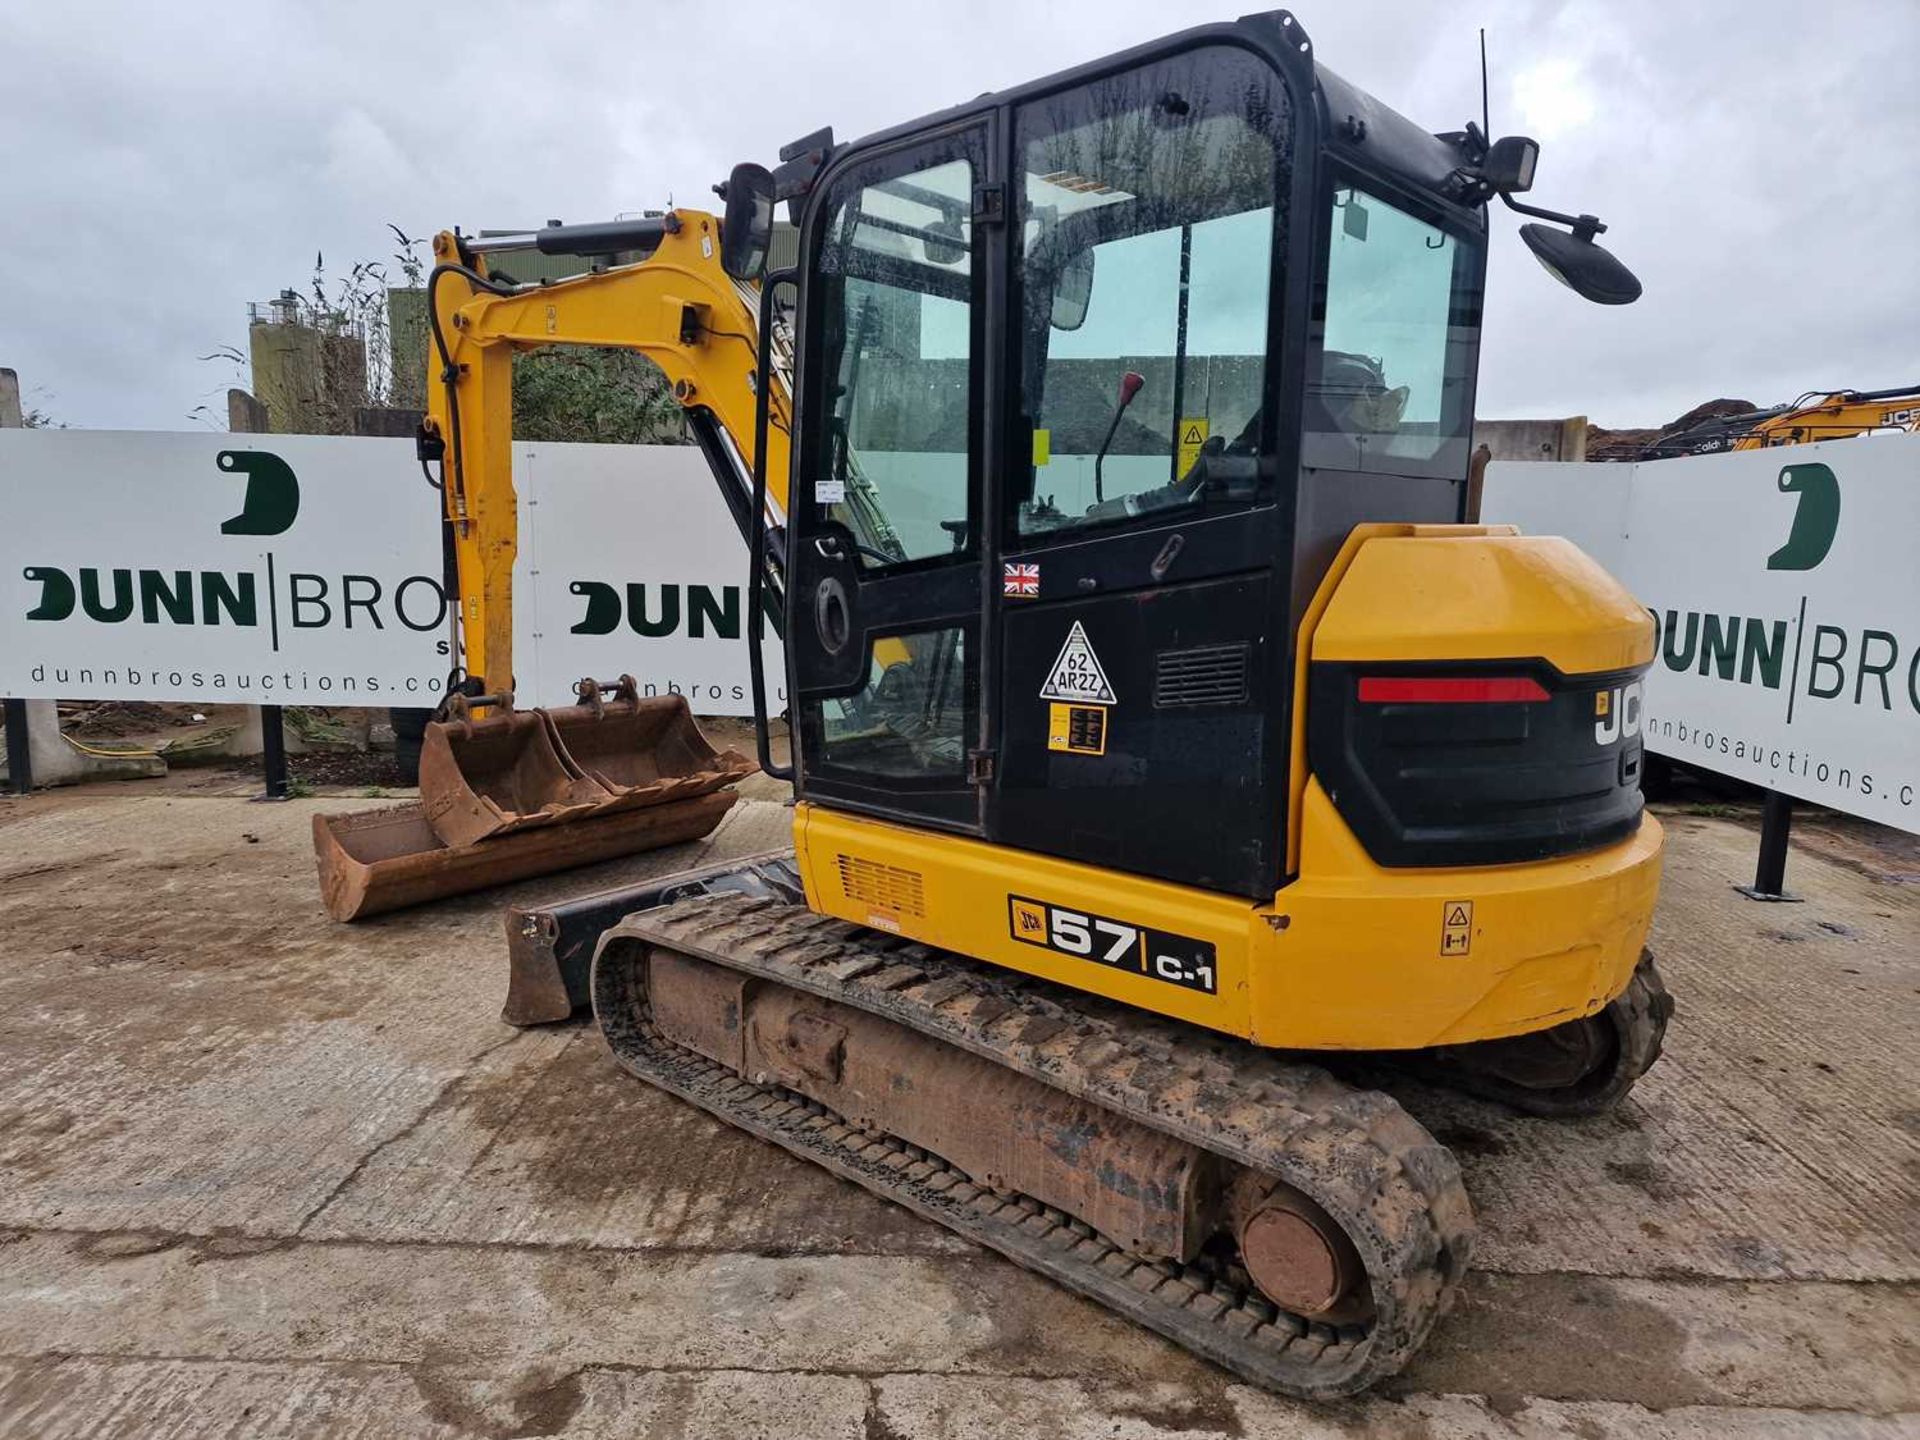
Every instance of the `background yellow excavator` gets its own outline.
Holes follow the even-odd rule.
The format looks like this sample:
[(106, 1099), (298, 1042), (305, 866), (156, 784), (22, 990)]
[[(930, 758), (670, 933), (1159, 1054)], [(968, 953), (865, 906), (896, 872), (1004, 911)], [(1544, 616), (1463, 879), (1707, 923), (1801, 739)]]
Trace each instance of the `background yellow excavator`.
[[(1654, 655), (1651, 622), (1629, 594), (1567, 542), (1463, 523), (1490, 199), (1537, 218), (1522, 234), (1554, 273), (1587, 298), (1622, 304), (1640, 287), (1594, 240), (1600, 222), (1523, 206), (1538, 150), (1528, 139), (1425, 131), (1320, 66), (1297, 19), (1279, 12), (1193, 30), (845, 145), (823, 131), (728, 179), (725, 211), (435, 243), (432, 401), (421, 453), (442, 484), (465, 664), (421, 819), (450, 853), (565, 843), (618, 817), (709, 803), (738, 766), (629, 688), (588, 683), (576, 708), (513, 712), (511, 354), (556, 341), (637, 348), (661, 364), (746, 541), (760, 767), (794, 783), (793, 851), (677, 876), (599, 903), (589, 990), (598, 1024), (623, 1068), (1055, 1279), (1260, 1384), (1304, 1397), (1351, 1393), (1402, 1367), (1439, 1315), (1469, 1262), (1472, 1215), (1454, 1158), (1391, 1099), (1305, 1058), (1397, 1051), (1440, 1077), (1544, 1115), (1588, 1113), (1616, 1102), (1657, 1057), (1670, 1006), (1646, 951), (1663, 839), (1639, 798), (1639, 680)], [(766, 618), (780, 625), (791, 706), (791, 763), (776, 763), (759, 654)], [(572, 279), (522, 286), (505, 273), (511, 249), (639, 258)], [(763, 274), (774, 205), (786, 201), (799, 232), (799, 265)]]
[(1785, 405), (1716, 416), (1656, 438), (1643, 447), (1637, 458), (1652, 459), (1743, 450), (1855, 437), (1864, 434), (1920, 431), (1920, 386), (1900, 386), (1870, 391), (1841, 390), (1828, 393), (1809, 393)]

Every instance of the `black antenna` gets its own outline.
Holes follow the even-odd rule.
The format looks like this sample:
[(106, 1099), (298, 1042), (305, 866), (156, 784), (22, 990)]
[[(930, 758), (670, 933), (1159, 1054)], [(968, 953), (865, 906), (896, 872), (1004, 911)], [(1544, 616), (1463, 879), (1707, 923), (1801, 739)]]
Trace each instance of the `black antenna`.
[(1479, 36), (1482, 88), (1483, 132), (1487, 142), (1491, 144), (1490, 112), (1488, 98), (1488, 72), (1486, 51), (1485, 30), (1482, 26), (1479, 31)]

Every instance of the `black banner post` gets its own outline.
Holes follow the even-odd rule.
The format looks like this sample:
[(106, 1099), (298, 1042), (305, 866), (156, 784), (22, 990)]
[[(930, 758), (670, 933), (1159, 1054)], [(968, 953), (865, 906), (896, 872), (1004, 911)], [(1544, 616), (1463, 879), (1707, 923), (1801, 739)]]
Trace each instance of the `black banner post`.
[(1752, 886), (1734, 887), (1750, 899), (1779, 903), (1798, 903), (1801, 897), (1790, 894), (1783, 887), (1793, 809), (1793, 798), (1776, 790), (1767, 790), (1765, 799), (1755, 879)]
[(260, 713), (265, 793), (261, 798), (269, 800), (285, 800), (290, 798), (282, 715), (282, 708), (277, 705), (260, 705)]
[(33, 785), (31, 758), (28, 734), (27, 705), (25, 700), (8, 698), (4, 703), (6, 738), (6, 750), (11, 788), (16, 795), (25, 795), (31, 792)]

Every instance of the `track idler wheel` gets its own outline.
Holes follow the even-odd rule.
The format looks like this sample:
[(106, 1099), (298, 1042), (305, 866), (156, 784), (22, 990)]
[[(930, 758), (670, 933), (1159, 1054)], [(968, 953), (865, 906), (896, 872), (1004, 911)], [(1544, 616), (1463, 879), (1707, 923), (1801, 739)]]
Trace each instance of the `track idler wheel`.
[(1659, 1057), (1674, 1006), (1649, 952), (1645, 950), (1626, 989), (1598, 1014), (1529, 1035), (1451, 1047), (1433, 1053), (1441, 1081), (1530, 1114), (1561, 1119), (1603, 1113), (1615, 1106)]

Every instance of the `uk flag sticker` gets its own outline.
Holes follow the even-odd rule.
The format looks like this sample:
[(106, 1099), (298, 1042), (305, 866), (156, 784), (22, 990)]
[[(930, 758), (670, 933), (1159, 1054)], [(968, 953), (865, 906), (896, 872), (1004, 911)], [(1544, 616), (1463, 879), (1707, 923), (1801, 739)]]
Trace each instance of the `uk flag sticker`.
[(1003, 566), (1003, 594), (1008, 597), (1034, 598), (1039, 594), (1040, 568), (1037, 563), (1026, 564), (1008, 563)]

